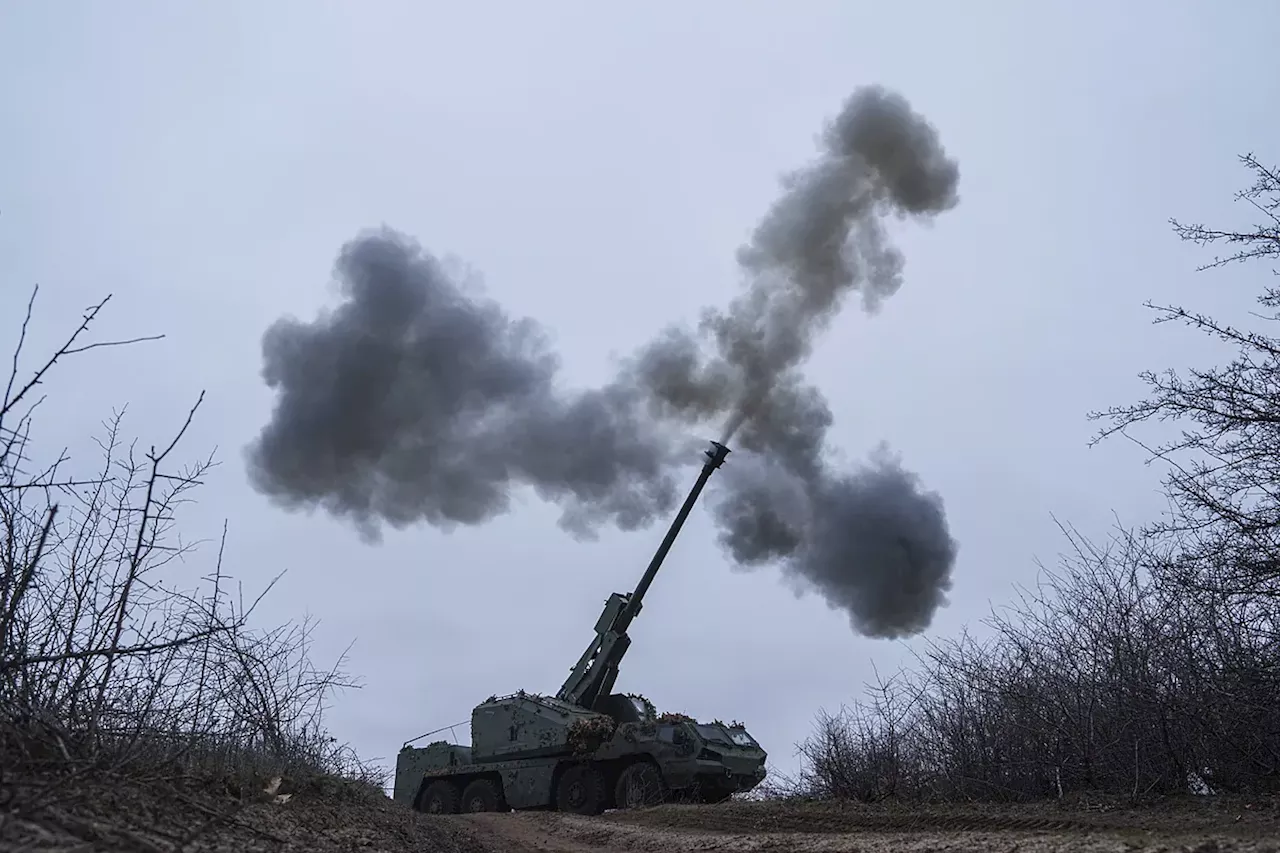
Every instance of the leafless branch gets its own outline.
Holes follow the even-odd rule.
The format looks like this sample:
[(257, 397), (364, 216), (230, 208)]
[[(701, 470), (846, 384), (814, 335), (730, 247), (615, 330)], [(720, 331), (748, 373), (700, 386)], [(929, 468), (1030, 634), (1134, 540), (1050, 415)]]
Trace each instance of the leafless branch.
[[(1121, 435), (1162, 466), (1169, 510), (1165, 517), (1134, 531), (1120, 526), (1110, 539), (1099, 544), (1060, 524), (1067, 547), (1062, 563), (985, 620), (990, 638), (937, 640), (917, 654), (912, 668), (868, 688), (860, 701), (834, 714), (820, 713), (814, 734), (800, 745), (805, 769), (781, 794), (875, 800), (890, 797), (956, 800), (1020, 800), (1103, 792), (1135, 800), (1196, 789), (1238, 793), (1280, 792), (1280, 540), (1280, 340), (1263, 332), (1241, 329), (1184, 308), (1148, 302), (1158, 324), (1173, 321), (1228, 344), (1237, 354), (1226, 366), (1144, 373), (1149, 398), (1091, 415), (1104, 424), (1094, 441)], [(1204, 245), (1227, 242), (1237, 251), (1202, 268), (1280, 256), (1280, 173), (1250, 155), (1241, 159), (1256, 180), (1238, 197), (1265, 220), (1257, 227), (1232, 230), (1173, 222), (1178, 237)], [(1264, 284), (1256, 318), (1280, 322), (1280, 290)], [(1162, 438), (1139, 436), (1163, 425), (1175, 427)]]
[[(195, 557), (198, 544), (181, 536), (177, 519), (214, 464), (212, 456), (182, 468), (172, 462), (205, 397), (202, 392), (172, 435), (146, 449), (124, 437), (124, 410), (114, 413), (96, 439), (102, 462), (90, 471), (73, 471), (70, 453), (60, 451), (42, 463), (33, 442), (36, 402), (17, 408), (64, 358), (155, 339), (159, 336), (79, 343), (110, 297), (87, 310), (75, 332), (25, 382), (19, 379), (21, 354), (33, 316), (34, 290), (21, 329), (0, 413), (0, 771), (9, 800), (0, 819), (0, 847), (10, 816), (21, 815), (96, 842), (90, 830), (108, 832), (114, 842), (144, 848), (148, 840), (123, 828), (79, 825), (70, 804), (112, 778), (168, 787), (178, 796), (193, 777), (235, 780), (236, 789), (251, 793), (273, 774), (345, 774), (365, 778), (373, 772), (323, 730), (323, 712), (334, 691), (358, 685), (344, 674), (345, 655), (332, 667), (316, 667), (310, 659), (310, 628), (307, 622), (262, 630), (249, 618), (280, 575), (247, 599), (225, 567), (226, 524), (211, 572), (192, 587), (176, 557)], [(234, 813), (218, 813), (217, 819), (235, 821)], [(25, 781), (10, 785), (15, 772)]]

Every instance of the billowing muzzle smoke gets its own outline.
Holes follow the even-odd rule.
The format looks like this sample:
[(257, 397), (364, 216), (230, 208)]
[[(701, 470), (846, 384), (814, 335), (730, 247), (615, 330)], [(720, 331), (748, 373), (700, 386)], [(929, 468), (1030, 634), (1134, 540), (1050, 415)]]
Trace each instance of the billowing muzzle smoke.
[(828, 602), (847, 611), (856, 629), (875, 636), (897, 636), (922, 631), (944, 599), (956, 553), (939, 497), (921, 490), (916, 479), (883, 447), (867, 468), (846, 474), (830, 469), (824, 457), (825, 434), (833, 419), (820, 392), (804, 385), (799, 372), (815, 341), (850, 295), (859, 295), (863, 309), (872, 314), (902, 286), (903, 257), (887, 240), (882, 220), (889, 215), (929, 217), (957, 205), (958, 165), (946, 156), (935, 130), (900, 97), (876, 87), (857, 91), (825, 131), (820, 159), (785, 179), (785, 190), (739, 255), (747, 286), (725, 311), (707, 311), (697, 333), (672, 328), (639, 357), (639, 381), (672, 413), (688, 417), (726, 414), (725, 442), (742, 429), (738, 450), (756, 451), (726, 469), (714, 508), (722, 529), (722, 540), (740, 566), (782, 561), (787, 571), (819, 590)]
[(307, 324), (291, 318), (276, 321), (263, 336), (264, 379), (278, 394), (273, 416), (249, 451), (250, 477), (256, 488), (289, 508), (317, 506), (354, 521), (365, 537), (377, 540), (381, 521), (399, 528), (423, 521), (439, 527), (483, 523), (508, 509), (511, 485), (527, 484), (564, 508), (563, 524), (581, 535), (603, 520), (628, 530), (645, 525), (674, 501), (675, 445), (662, 429), (641, 413), (641, 391), (621, 384), (571, 395), (555, 387), (558, 363), (536, 323), (509, 318), (500, 307), (464, 289), (442, 264), (409, 239), (386, 229), (361, 236), (342, 248), (335, 270), (343, 301), (337, 309)]
[(956, 553), (939, 496), (925, 491), (884, 447), (863, 467), (846, 473), (829, 467), (825, 437), (833, 419), (820, 391), (804, 383), (800, 371), (816, 340), (851, 294), (871, 313), (902, 286), (903, 259), (886, 238), (883, 221), (890, 216), (929, 217), (955, 206), (959, 167), (946, 156), (934, 129), (899, 96), (874, 87), (857, 90), (825, 132), (820, 159), (784, 181), (784, 192), (739, 254), (745, 289), (725, 310), (708, 310), (697, 329), (670, 328), (634, 357), (611, 385), (575, 394), (556, 385), (557, 363), (536, 323), (514, 318), (467, 288), (413, 241), (386, 230), (363, 235), (343, 248), (335, 270), (344, 300), (337, 309), (307, 324), (287, 318), (270, 327), (264, 338), (264, 379), (279, 395), (271, 420), (248, 452), (254, 486), (287, 507), (319, 507), (353, 520), (366, 537), (376, 538), (380, 526), (478, 524), (506, 510), (512, 486), (526, 484), (564, 509), (563, 526), (583, 536), (602, 521), (633, 530), (671, 509), (692, 426), (714, 424), (739, 453), (715, 480), (713, 506), (725, 548), (741, 567), (775, 564), (848, 614), (856, 631), (890, 638), (923, 631), (945, 598)]

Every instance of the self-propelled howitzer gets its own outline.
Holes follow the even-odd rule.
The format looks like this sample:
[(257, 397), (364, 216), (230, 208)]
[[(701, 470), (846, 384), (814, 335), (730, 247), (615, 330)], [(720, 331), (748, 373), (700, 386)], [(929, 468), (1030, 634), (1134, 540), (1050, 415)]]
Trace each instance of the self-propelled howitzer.
[(730, 450), (714, 441), (698, 477), (635, 589), (630, 594), (612, 593), (595, 627), (595, 636), (554, 698), (522, 692), (485, 701), (472, 710), (470, 747), (438, 741), (419, 749), (406, 743), (398, 755), (394, 798), (425, 812), (450, 813), (549, 807), (581, 814), (595, 814), (609, 807), (632, 808), (656, 804), (669, 799), (717, 802), (758, 785), (765, 776), (766, 753), (740, 723), (701, 723), (680, 714), (658, 715), (650, 703), (640, 697), (612, 692), (622, 658), (631, 644), (627, 630), (642, 608), (642, 601), (711, 474), (723, 464)]

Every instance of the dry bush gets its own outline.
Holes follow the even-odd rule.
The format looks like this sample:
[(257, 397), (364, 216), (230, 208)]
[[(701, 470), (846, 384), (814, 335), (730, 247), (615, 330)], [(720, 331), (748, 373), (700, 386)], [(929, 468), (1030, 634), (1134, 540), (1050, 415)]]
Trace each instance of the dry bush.
[[(1172, 508), (1166, 517), (1135, 532), (1122, 531), (1100, 547), (1064, 527), (1070, 548), (1060, 567), (988, 621), (995, 634), (982, 644), (968, 637), (935, 643), (919, 656), (918, 666), (879, 686), (870, 698), (818, 721), (817, 732), (800, 746), (805, 770), (781, 793), (872, 800), (891, 795), (936, 799), (1026, 799), (1093, 791), (1141, 797), (1205, 789), (1224, 792), (1280, 792), (1280, 337), (1244, 331), (1182, 308), (1151, 305), (1161, 322), (1176, 320), (1234, 345), (1238, 354), (1225, 368), (1142, 374), (1152, 393), (1147, 401), (1093, 415), (1110, 423), (1098, 438), (1121, 434), (1147, 448), (1131, 431), (1151, 420), (1180, 425), (1176, 439), (1153, 447), (1152, 456), (1168, 466), (1164, 485)], [(1238, 251), (1209, 265), (1280, 257), (1280, 175), (1251, 156), (1242, 158), (1255, 182), (1238, 196), (1264, 217), (1263, 225), (1239, 232), (1173, 222), (1180, 238), (1203, 244), (1226, 241)], [(1270, 285), (1258, 298), (1260, 324), (1280, 324), (1280, 290)]]
[(291, 624), (264, 632), (249, 625), (254, 605), (224, 571), (220, 546), (202, 577), (193, 577), (195, 544), (181, 538), (176, 519), (214, 463), (210, 457), (182, 467), (174, 459), (203, 394), (162, 444), (149, 447), (125, 437), (123, 411), (106, 421), (96, 441), (102, 456), (90, 471), (75, 467), (65, 451), (42, 463), (34, 429), (43, 397), (36, 396), (60, 362), (105, 348), (148, 340), (86, 342), (85, 337), (107, 301), (91, 307), (67, 342), (33, 371), (25, 374), (20, 363), (36, 297), (34, 291), (19, 335), (0, 412), (0, 780), (7, 817), (33, 814), (107, 777), (179, 785), (223, 785), (234, 794), (250, 794), (275, 774), (298, 780), (336, 775), (382, 782), (325, 732), (321, 717), (333, 690), (352, 685), (340, 668), (318, 669), (309, 659), (310, 624)]
[(874, 801), (891, 795), (933, 800), (1024, 800), (1087, 792), (1122, 794), (1139, 800), (1149, 795), (1182, 793), (1201, 784), (1222, 792), (1280, 791), (1280, 650), (1271, 634), (1252, 627), (1280, 618), (1280, 600), (1245, 613), (1218, 593), (1189, 594), (1186, 589), (1153, 577), (1144, 566), (1150, 557), (1136, 536), (1117, 535), (1106, 549), (1096, 548), (1068, 529), (1074, 552), (1034, 590), (987, 620), (995, 635), (981, 644), (969, 637), (935, 642), (919, 655), (917, 666), (876, 687), (871, 698), (819, 718), (816, 733), (800, 745), (805, 768), (786, 794)]

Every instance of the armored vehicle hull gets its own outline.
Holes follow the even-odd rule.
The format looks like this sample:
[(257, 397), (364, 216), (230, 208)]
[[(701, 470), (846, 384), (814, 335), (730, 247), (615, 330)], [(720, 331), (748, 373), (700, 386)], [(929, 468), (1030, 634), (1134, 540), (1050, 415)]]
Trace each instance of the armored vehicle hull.
[(654, 715), (650, 707), (618, 695), (614, 706), (630, 705), (636, 713), (605, 714), (588, 711), (554, 698), (522, 693), (491, 700), (477, 707), (472, 716), (472, 747), (436, 742), (424, 748), (404, 747), (398, 757), (393, 798), (423, 812), (448, 813), (548, 808), (582, 814), (596, 814), (607, 809), (644, 807), (670, 800), (715, 803), (756, 787), (765, 777), (766, 753), (740, 724), (703, 723), (678, 715)]
[(525, 693), (490, 698), (472, 711), (470, 747), (438, 742), (419, 749), (406, 744), (398, 754), (394, 799), (426, 812), (491, 811), (547, 807), (589, 815), (608, 808), (652, 805), (673, 798), (714, 803), (757, 786), (765, 776), (766, 754), (741, 724), (701, 723), (680, 715), (657, 715), (648, 700), (612, 692), (622, 659), (631, 643), (627, 630), (642, 608), (642, 601), (709, 477), (721, 466), (730, 451), (724, 444), (712, 442), (701, 472), (633, 592), (612, 594), (606, 601), (592, 639), (554, 698)]

